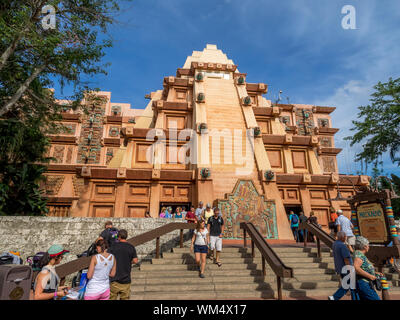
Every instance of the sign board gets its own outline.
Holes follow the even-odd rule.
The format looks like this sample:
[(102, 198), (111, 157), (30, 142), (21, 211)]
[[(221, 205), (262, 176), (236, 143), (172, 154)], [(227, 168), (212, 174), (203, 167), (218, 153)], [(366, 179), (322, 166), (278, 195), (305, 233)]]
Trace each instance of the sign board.
[(368, 239), (371, 243), (384, 244), (390, 242), (388, 235), (388, 230), (385, 217), (385, 212), (382, 207), (380, 203), (375, 202), (373, 203), (361, 204), (357, 206), (357, 213), (360, 235)]

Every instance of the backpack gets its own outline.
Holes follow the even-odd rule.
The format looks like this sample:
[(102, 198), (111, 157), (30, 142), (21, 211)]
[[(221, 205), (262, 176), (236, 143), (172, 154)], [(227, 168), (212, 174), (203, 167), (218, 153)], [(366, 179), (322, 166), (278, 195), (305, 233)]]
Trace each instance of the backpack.
[(299, 218), (298, 218), (297, 214), (293, 214), (292, 217), (292, 222), (291, 220), (292, 225), (297, 224), (299, 222)]
[(23, 263), (22, 259), (18, 256), (9, 252), (5, 252), (0, 255), (0, 265), (9, 264), (23, 264)]
[(110, 228), (109, 230), (107, 242), (108, 242), (110, 248), (114, 243), (118, 242), (118, 229), (114, 228)]
[(30, 266), (31, 266), (33, 271), (40, 271), (41, 269), (41, 261), (43, 257), (45, 254), (45, 252), (38, 252), (33, 256), (31, 256), (27, 257), (27, 261)]

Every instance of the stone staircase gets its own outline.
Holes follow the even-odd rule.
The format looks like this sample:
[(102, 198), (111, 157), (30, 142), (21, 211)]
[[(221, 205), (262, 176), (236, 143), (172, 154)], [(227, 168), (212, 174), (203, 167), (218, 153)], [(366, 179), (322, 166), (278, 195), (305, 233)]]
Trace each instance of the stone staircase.
[[(211, 299), (255, 299), (259, 298), (272, 299), (277, 297), (277, 279), (267, 263), (267, 274), (264, 281), (262, 276), (261, 257), (257, 249), (254, 260), (251, 256), (251, 248), (224, 248), (220, 258), (224, 265), (220, 267), (207, 260), (204, 279), (199, 278), (193, 253), (190, 253), (189, 248), (175, 248), (172, 252), (164, 253), (162, 259), (154, 259), (149, 263), (143, 263), (139, 268), (132, 270), (132, 287), (131, 300), (178, 300), (182, 299), (189, 300), (194, 299), (198, 300)], [(338, 288), (338, 277), (335, 273), (333, 259), (328, 248), (322, 248), (322, 258), (317, 258), (317, 248), (287, 247), (276, 247), (275, 250), (287, 267), (294, 268), (294, 278), (288, 279), (282, 279), (282, 293), (284, 298), (293, 298), (301, 299), (309, 297), (326, 297), (333, 294)], [(391, 294), (400, 294), (399, 274), (390, 274), (388, 269), (384, 269), (391, 286)]]

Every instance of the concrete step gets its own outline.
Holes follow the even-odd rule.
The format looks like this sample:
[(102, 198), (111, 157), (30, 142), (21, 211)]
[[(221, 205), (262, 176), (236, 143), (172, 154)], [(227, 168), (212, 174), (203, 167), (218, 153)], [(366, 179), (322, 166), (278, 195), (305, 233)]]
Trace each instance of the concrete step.
[[(177, 253), (168, 253), (163, 255), (163, 259), (152, 259), (152, 264), (167, 264), (167, 262), (158, 262), (162, 260), (169, 261), (177, 261), (173, 264), (178, 264), (182, 263), (182, 264), (195, 261), (195, 255), (187, 253), (183, 254)], [(285, 263), (306, 262), (310, 263), (327, 262), (332, 262), (334, 258), (330, 257), (319, 258), (315, 257), (309, 257), (308, 254), (304, 254), (297, 257), (282, 257), (281, 260)], [(236, 259), (238, 261), (244, 261), (248, 259), (252, 259), (251, 254), (239, 253), (221, 253), (221, 261), (224, 263), (232, 259)], [(258, 255), (253, 259), (260, 261), (261, 257), (262, 256)], [(212, 261), (208, 259), (208, 264)]]
[(174, 294), (155, 292), (140, 294), (131, 293), (130, 300), (215, 300), (219, 299), (224, 300), (236, 300), (256, 298), (274, 299), (274, 290), (258, 291), (251, 291), (247, 290), (248, 291), (198, 291), (182, 292), (178, 294)]
[[(190, 279), (198, 279), (198, 271), (194, 270), (192, 271), (156, 271), (158, 272), (150, 271), (138, 271), (132, 272), (132, 279), (144, 281), (146, 279), (150, 281), (154, 280), (158, 281), (175, 282), (180, 281), (180, 279), (185, 279), (185, 281), (190, 281)], [(262, 279), (262, 270), (207, 270), (206, 268), (205, 273), (206, 277), (212, 277), (216, 281), (223, 282), (228, 281), (232, 281), (232, 279), (239, 279), (243, 277), (252, 278), (257, 280)], [(317, 281), (337, 281), (339, 278), (335, 273), (324, 273), (322, 272), (316, 273), (308, 274), (295, 273), (293, 280), (308, 282)], [(270, 270), (266, 273), (265, 280), (267, 282), (272, 282), (276, 281), (276, 275)]]
[[(277, 285), (276, 281), (271, 283), (261, 281), (257, 282), (251, 281), (247, 282), (243, 281), (240, 282), (234, 281), (234, 283), (230, 282), (213, 282), (211, 278), (198, 278), (200, 281), (169, 283), (157, 283), (147, 284), (149, 283), (141, 284), (136, 282), (132, 286), (132, 290), (136, 292), (176, 292), (199, 291), (207, 291), (240, 290), (277, 290)], [(335, 291), (338, 287), (338, 281), (302, 282), (291, 279), (287, 279), (292, 281), (282, 281), (282, 289), (306, 289), (310, 290), (312, 289), (331, 288)]]
[[(139, 268), (143, 271), (183, 271), (190, 270), (194, 271), (199, 269), (196, 264), (182, 264), (158, 265), (152, 264), (150, 265), (143, 265)], [(261, 270), (262, 267), (261, 264), (252, 263), (246, 264), (238, 263), (236, 264), (223, 264), (220, 268), (215, 264), (207, 264), (205, 268), (207, 270), (257, 270)], [(327, 273), (329, 274), (334, 273), (334, 269), (321, 267), (318, 265), (314, 265), (302, 264), (295, 267), (294, 274)], [(267, 272), (272, 271), (267, 264), (266, 268)]]
[[(296, 267), (305, 268), (334, 268), (334, 264), (333, 261), (327, 262), (313, 262), (312, 258), (299, 258), (295, 259), (289, 258), (290, 261), (283, 260), (283, 262), (287, 267), (298, 268)], [(195, 259), (193, 258), (182, 259), (152, 259), (152, 265), (164, 265), (168, 267), (175, 265), (190, 265), (195, 264)], [(254, 264), (261, 265), (262, 263), (261, 257), (257, 258), (221, 258), (221, 262), (225, 265), (239, 265), (241, 264), (250, 265)], [(215, 265), (210, 261), (211, 260), (207, 261), (207, 265)], [(270, 267), (267, 263), (267, 268), (271, 268)]]

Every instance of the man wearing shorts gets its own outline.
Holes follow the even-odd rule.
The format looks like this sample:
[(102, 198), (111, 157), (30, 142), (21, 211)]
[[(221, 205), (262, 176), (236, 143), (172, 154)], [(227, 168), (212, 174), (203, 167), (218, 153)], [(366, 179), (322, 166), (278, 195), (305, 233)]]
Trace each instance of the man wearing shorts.
[(353, 253), (353, 247), (351, 247), (355, 245), (355, 236), (352, 231), (353, 227), (353, 225), (349, 219), (345, 216), (343, 214), (342, 210), (338, 209), (337, 212), (338, 217), (335, 222), (337, 229), (338, 232), (341, 231), (345, 232), (347, 239), (346, 238), (346, 243), (351, 253)]
[[(215, 263), (219, 266), (223, 265), (220, 261), (220, 253), (222, 250), (222, 240), (224, 229), (224, 223), (223, 219), (219, 214), (219, 208), (215, 208), (213, 216), (212, 216), (208, 219), (207, 226), (210, 236), (210, 248), (213, 255), (216, 259)], [(214, 254), (214, 250), (216, 250), (216, 254)]]

